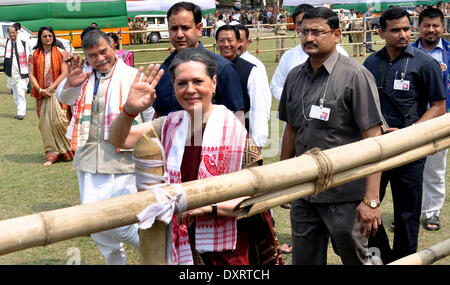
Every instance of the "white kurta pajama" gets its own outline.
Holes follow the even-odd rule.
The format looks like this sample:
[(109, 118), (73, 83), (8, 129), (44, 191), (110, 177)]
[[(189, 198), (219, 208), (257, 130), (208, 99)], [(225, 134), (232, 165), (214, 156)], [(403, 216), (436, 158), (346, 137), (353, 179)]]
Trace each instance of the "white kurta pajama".
[[(128, 194), (136, 193), (135, 170), (131, 151), (119, 151), (107, 141), (109, 134), (109, 128), (112, 121), (118, 114), (127, 97), (129, 89), (137, 73), (137, 69), (128, 66), (120, 59), (116, 58), (116, 66), (103, 76), (97, 72), (97, 77), (101, 79), (95, 100), (92, 95), (95, 83), (95, 74), (91, 76), (85, 88), (85, 107), (86, 113), (76, 101), (79, 96), (84, 85), (77, 87), (57, 90), (58, 99), (65, 104), (78, 106), (77, 110), (84, 116), (91, 116), (87, 126), (76, 121), (77, 115), (74, 108), (74, 115), (67, 134), (72, 138), (72, 143), (76, 150), (73, 165), (77, 169), (80, 191), (80, 199), (82, 204), (90, 203)], [(134, 224), (93, 234), (91, 236), (106, 259), (106, 264), (127, 264), (126, 252), (123, 248), (123, 243), (127, 243), (138, 250), (139, 240), (137, 226)], [(151, 120), (154, 112), (153, 108), (149, 108), (136, 118), (142, 121)], [(89, 110), (89, 104), (96, 105), (95, 109)]]
[[(5, 46), (5, 60), (12, 57), (11, 76), (7, 76), (7, 87), (11, 89), (13, 93), (14, 101), (17, 107), (17, 116), (26, 116), (26, 99), (25, 97), (29, 80), (28, 78), (22, 78), (21, 74), (28, 74), (28, 67), (24, 65), (24, 66), (19, 67), (17, 58), (17, 54), (12, 48), (12, 41), (8, 39), (0, 39), (0, 46)], [(19, 53), (25, 53), (25, 59), (26, 61), (31, 53), (31, 48), (26, 44), (24, 48), (21, 41), (18, 36), (18, 40), (14, 43), (17, 44), (17, 49)]]

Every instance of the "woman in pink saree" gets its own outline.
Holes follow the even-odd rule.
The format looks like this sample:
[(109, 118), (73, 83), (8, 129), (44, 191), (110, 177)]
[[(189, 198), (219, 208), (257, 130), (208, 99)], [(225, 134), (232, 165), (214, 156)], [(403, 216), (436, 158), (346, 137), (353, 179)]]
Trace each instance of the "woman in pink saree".
[(110, 38), (111, 43), (111, 47), (116, 51), (116, 55), (120, 58), (129, 66), (135, 67), (134, 66), (134, 53), (131, 51), (120, 49), (119, 39), (116, 33), (111, 32), (107, 34)]

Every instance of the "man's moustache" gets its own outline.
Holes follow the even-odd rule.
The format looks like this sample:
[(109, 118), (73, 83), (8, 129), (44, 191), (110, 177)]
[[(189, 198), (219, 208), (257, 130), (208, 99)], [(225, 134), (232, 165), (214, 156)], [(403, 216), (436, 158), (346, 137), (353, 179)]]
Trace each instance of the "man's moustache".
[(103, 65), (109, 63), (109, 60), (105, 60), (101, 62), (96, 65)]
[(304, 44), (305, 47), (309, 46), (316, 47), (317, 49), (318, 45), (317, 44), (310, 42)]

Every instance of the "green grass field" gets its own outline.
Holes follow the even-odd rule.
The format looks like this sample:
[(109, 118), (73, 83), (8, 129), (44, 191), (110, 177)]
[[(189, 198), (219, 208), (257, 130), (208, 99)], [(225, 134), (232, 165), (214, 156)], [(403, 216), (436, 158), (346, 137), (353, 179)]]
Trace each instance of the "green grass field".
[[(2, 73), (0, 78), (0, 220), (12, 218), (80, 204), (76, 173), (70, 162), (66, 163), (57, 163), (50, 167), (46, 168), (41, 165), (46, 161), (39, 131), (34, 99), (27, 95), (27, 116), (22, 122), (14, 119), (16, 108), (12, 96), (6, 86), (6, 76)], [(66, 264), (72, 256), (71, 252), (74, 247), (79, 250), (82, 264), (104, 264), (104, 258), (90, 237), (84, 236), (42, 247), (37, 247), (0, 256), (0, 264)], [(448, 196), (441, 212), (442, 227), (440, 231), (430, 232), (421, 228), (419, 239), (419, 251), (446, 239), (450, 236), (450, 200)], [(276, 223), (275, 227), (280, 243), (289, 242), (291, 233), (289, 218), (289, 211), (277, 207), (274, 211)], [(169, 55), (168, 51), (158, 52), (136, 53), (135, 62), (162, 61)], [(276, 68), (274, 51), (260, 54), (261, 59), (266, 67), (270, 80)], [(393, 219), (391, 198), (389, 192), (382, 206), (383, 218), (386, 225), (390, 224)], [(127, 248), (129, 264), (139, 264), (139, 254), (135, 250)], [(168, 47), (168, 41), (154, 45), (126, 46), (126, 49), (160, 47)], [(341, 264), (339, 257), (334, 254), (330, 246), (328, 264)], [(260, 42), (259, 49), (275, 49), (275, 44), (274, 40)], [(278, 156), (265, 158), (265, 163), (277, 162)], [(291, 39), (286, 42), (287, 47), (292, 47), (299, 43)], [(435, 264), (450, 264), (450, 258), (448, 257)], [(274, 99), (271, 110), (276, 111), (279, 103)], [(202, 39), (203, 44), (209, 44), (213, 43), (212, 39)], [(291, 255), (286, 255), (286, 263), (291, 265)], [(256, 51), (256, 41), (250, 47), (250, 51)], [(357, 61), (362, 63), (364, 58), (357, 57)], [(352, 54), (351, 47), (346, 47), (347, 51)], [(283, 131), (280, 122), (279, 132)], [(256, 37), (252, 30), (251, 37)], [(271, 119), (279, 121), (275, 116)], [(393, 234), (389, 232), (391, 240)], [(381, 45), (374, 48), (380, 49)], [(265, 36), (271, 36), (268, 32)], [(447, 183), (450, 180), (447, 175)]]

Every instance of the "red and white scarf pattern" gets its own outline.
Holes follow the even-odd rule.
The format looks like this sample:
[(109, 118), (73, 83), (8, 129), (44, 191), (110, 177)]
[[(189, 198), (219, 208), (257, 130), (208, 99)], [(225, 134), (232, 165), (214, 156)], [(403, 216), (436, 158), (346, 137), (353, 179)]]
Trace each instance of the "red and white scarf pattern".
[[(28, 74), (28, 57), (24, 46), (21, 39), (17, 39), (16, 44), (19, 62), (19, 67), (21, 75), (22, 74)], [(6, 45), (4, 57), (7, 58), (11, 58), (13, 53), (12, 46), (12, 42), (9, 38), (6, 44)]]
[[(130, 72), (130, 69), (120, 58), (116, 57), (116, 64), (112, 67), (110, 79), (109, 79), (105, 96), (106, 96), (104, 124), (104, 139), (108, 141), (110, 128), (113, 121), (120, 113), (127, 98), (130, 86), (133, 83), (128, 81), (128, 76), (121, 76)], [(83, 84), (80, 95), (77, 99), (73, 109), (73, 116), (67, 132), (67, 137), (72, 140), (72, 149), (75, 151), (85, 145), (89, 136), (89, 131), (92, 108), (95, 79), (96, 81), (94, 74), (92, 74)], [(133, 68), (134, 73), (138, 71)]]
[[(221, 105), (217, 105), (209, 118), (203, 135), (201, 155), (201, 161), (198, 173), (198, 179), (206, 178), (234, 172), (241, 170), (244, 145), (247, 133), (244, 126), (238, 120), (233, 113)], [(169, 114), (163, 125), (161, 141), (165, 151), (165, 171), (171, 184), (176, 183), (181, 183), (181, 164), (190, 123), (190, 117), (186, 111), (177, 111)], [(205, 215), (196, 218), (196, 250), (200, 252), (217, 252), (235, 249), (237, 237), (236, 218)], [(178, 225), (174, 217), (173, 222), (173, 264), (192, 264), (192, 257), (186, 225)]]

